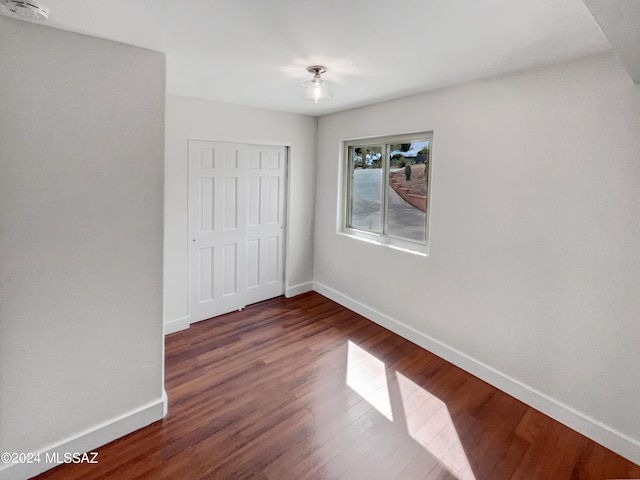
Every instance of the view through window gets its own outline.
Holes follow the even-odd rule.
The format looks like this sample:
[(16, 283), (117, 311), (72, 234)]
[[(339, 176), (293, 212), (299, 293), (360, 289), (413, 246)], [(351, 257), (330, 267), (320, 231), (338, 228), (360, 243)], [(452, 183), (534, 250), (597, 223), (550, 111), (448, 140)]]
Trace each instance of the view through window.
[(346, 227), (369, 234), (425, 245), (427, 241), (427, 214), (431, 155), (432, 133), (426, 133), (408, 137), (391, 137), (380, 139), (347, 142), (348, 174), (348, 183), (346, 191)]

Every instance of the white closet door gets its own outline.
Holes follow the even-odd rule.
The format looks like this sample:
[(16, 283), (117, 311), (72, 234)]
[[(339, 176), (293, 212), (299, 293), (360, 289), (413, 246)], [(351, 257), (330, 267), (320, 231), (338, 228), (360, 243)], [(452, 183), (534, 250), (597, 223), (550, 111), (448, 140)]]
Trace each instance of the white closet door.
[(188, 155), (189, 184), (188, 188), (189, 274), (189, 314), (192, 323), (242, 308), (248, 304), (281, 295), (284, 290), (283, 274), (284, 260), (283, 239), (285, 148), (261, 147), (219, 142), (190, 141)]
[(280, 295), (284, 292), (284, 249), (283, 240), (285, 192), (284, 188), (285, 178), (286, 153), (284, 147), (250, 146), (248, 150), (247, 177), (248, 206), (247, 213), (247, 303), (250, 304)]

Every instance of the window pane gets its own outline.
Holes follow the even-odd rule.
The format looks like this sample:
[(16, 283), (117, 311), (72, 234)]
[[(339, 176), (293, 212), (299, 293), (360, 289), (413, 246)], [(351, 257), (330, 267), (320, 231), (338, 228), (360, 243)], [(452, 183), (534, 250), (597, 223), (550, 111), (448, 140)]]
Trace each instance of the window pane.
[(350, 181), (351, 189), (349, 210), (350, 227), (373, 232), (381, 233), (382, 189), (382, 177), (383, 173), (382, 156), (382, 146), (368, 146), (350, 147), (351, 169), (351, 177)]
[(390, 145), (389, 162), (389, 182), (387, 208), (387, 234), (394, 237), (421, 242), (426, 242), (426, 218), (429, 153), (429, 140)]

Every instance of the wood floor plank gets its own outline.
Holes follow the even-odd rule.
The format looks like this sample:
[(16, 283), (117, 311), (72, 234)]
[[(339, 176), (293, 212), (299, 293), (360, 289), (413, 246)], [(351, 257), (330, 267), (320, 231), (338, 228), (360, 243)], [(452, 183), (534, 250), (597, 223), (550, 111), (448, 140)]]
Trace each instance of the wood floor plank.
[(390, 479), (402, 480), (445, 479), (468, 480), (601, 480), (609, 478), (640, 478), (639, 467), (425, 350), (314, 292), (287, 299), (280, 297), (235, 312), (192, 325), (190, 329), (166, 336), (165, 385), (169, 399), (169, 415), (164, 419), (99, 448), (99, 464), (62, 465), (37, 477), (42, 480), (73, 480), (136, 479), (225, 480), (262, 479), (269, 480)]

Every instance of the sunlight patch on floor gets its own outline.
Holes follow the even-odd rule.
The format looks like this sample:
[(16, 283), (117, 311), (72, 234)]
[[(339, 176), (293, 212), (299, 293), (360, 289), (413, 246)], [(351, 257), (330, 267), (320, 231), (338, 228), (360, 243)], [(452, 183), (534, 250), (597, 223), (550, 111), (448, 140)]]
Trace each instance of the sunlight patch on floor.
[(396, 372), (401, 396), (406, 415), (407, 430), (410, 436), (437, 458), (460, 480), (476, 480), (455, 427), (445, 403), (400, 373)]
[(393, 422), (393, 417), (390, 400), (385, 367), (384, 363), (355, 344), (350, 341), (348, 343), (348, 352), (346, 372), (346, 384), (356, 392), (379, 412)]
[[(346, 384), (388, 420), (398, 422), (395, 427), (407, 433), (402, 447), (393, 455), (399, 455), (404, 451), (417, 456), (407, 468), (414, 469), (431, 468), (434, 478), (444, 474), (459, 480), (476, 480), (448, 409), (444, 402), (399, 372), (391, 368), (387, 369), (385, 363), (349, 340), (347, 347)], [(418, 455), (416, 448), (423, 453)]]

